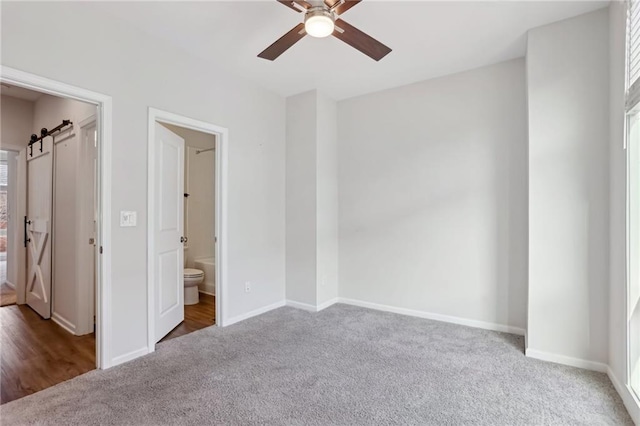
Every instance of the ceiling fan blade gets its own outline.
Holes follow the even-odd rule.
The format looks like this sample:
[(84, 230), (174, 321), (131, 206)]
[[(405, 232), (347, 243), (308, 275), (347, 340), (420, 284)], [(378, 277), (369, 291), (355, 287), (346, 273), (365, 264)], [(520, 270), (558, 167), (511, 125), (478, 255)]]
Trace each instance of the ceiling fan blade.
[(304, 23), (300, 23), (295, 27), (259, 54), (258, 57), (273, 61), (307, 34), (304, 30)]
[(361, 2), (363, 0), (324, 0), (325, 3), (330, 9), (335, 7), (334, 11), (335, 11), (337, 15), (340, 15)]
[(337, 19), (335, 22), (336, 28), (333, 33), (333, 36), (339, 39), (365, 54), (375, 60), (378, 61), (393, 50), (349, 24), (341, 19)]
[[(301, 12), (305, 9), (309, 9), (313, 6), (309, 3), (303, 0), (275, 0), (282, 4), (288, 7), (289, 7), (297, 12)], [(298, 5), (300, 6), (296, 6), (296, 4)]]

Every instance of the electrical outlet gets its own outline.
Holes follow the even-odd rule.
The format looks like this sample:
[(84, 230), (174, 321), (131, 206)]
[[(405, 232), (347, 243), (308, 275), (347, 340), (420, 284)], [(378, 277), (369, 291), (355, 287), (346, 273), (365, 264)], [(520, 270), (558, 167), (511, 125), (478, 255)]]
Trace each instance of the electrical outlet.
[(245, 281), (245, 291), (246, 293), (250, 293), (251, 291), (251, 282), (247, 281), (246, 283)]

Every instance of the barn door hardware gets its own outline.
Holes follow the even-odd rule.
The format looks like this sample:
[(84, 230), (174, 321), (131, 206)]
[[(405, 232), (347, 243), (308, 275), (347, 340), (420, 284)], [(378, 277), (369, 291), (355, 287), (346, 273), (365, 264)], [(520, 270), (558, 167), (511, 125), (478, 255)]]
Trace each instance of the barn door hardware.
[(60, 131), (65, 127), (74, 124), (69, 120), (63, 120), (61, 124), (50, 130), (46, 128), (41, 128), (41, 134), (39, 137), (35, 134), (32, 134), (28, 145), (30, 150), (29, 156), (33, 158), (33, 144), (40, 142), (40, 152), (43, 152), (43, 139), (46, 137), (51, 136), (55, 133)]
[(29, 242), (31, 241), (29, 237), (28, 239), (28, 233), (27, 226), (31, 224), (32, 222), (29, 220), (28, 220), (27, 216), (24, 216), (24, 247), (26, 248)]

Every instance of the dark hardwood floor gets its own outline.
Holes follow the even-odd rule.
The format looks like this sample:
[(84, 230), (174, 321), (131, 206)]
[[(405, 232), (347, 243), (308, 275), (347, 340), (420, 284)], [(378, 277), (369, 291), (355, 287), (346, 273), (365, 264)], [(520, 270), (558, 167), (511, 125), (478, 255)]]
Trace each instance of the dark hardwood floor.
[(51, 320), (44, 320), (26, 305), (13, 305), (0, 308), (0, 403), (5, 403), (34, 393), (95, 369), (95, 335), (75, 336), (63, 329)]
[[(95, 334), (76, 336), (69, 333), (51, 320), (44, 320), (26, 305), (13, 305), (0, 308), (0, 405), (24, 397), (95, 369)], [(160, 341), (160, 343), (215, 324), (215, 296), (200, 294), (200, 302), (196, 305), (185, 306), (185, 320)]]
[(5, 282), (0, 285), (0, 307), (16, 304), (17, 297), (16, 295), (16, 291), (12, 288)]
[(175, 328), (158, 343), (160, 343), (192, 332), (215, 324), (215, 297), (207, 294), (200, 293), (199, 303), (195, 305), (185, 305), (185, 320)]

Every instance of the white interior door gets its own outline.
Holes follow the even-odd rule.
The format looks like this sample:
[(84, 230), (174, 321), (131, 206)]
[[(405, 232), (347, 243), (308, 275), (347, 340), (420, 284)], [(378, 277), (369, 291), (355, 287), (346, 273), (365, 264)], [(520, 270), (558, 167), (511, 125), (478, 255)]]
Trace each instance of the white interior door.
[(96, 246), (98, 213), (97, 192), (97, 130), (95, 116), (80, 123), (80, 136), (78, 174), (80, 182), (78, 188), (79, 200), (77, 246), (78, 295), (77, 306), (78, 318), (76, 330), (76, 335), (81, 335), (93, 333), (95, 328), (95, 302), (96, 268), (97, 244)]
[(53, 144), (51, 138), (46, 138), (40, 151), (39, 143), (34, 144), (27, 152), (27, 220), (26, 224), (27, 246), (26, 303), (41, 316), (46, 319), (51, 318), (51, 230), (52, 208), (52, 170)]
[(184, 214), (183, 208), (184, 188), (184, 140), (160, 124), (155, 122), (155, 136), (154, 165), (155, 169), (154, 204), (154, 236), (153, 253), (155, 296), (155, 340), (158, 341), (184, 320), (183, 256)]

